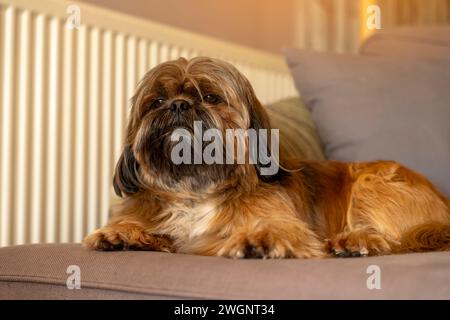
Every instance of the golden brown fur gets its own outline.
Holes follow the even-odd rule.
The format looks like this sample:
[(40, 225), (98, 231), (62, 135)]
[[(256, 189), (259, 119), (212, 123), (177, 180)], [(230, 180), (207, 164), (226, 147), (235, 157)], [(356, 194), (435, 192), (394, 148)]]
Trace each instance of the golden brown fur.
[[(266, 113), (256, 97), (250, 84), (234, 67), (224, 62), (209, 58), (196, 58), (189, 61), (182, 59), (161, 64), (149, 72), (140, 83), (135, 95), (123, 153), (117, 165), (114, 184), (117, 193), (125, 196), (123, 202), (113, 209), (114, 215), (106, 226), (97, 230), (84, 240), (85, 245), (92, 249), (115, 250), (121, 249), (154, 250), (239, 258), (250, 257), (265, 258), (347, 256), (375, 255), (415, 251), (446, 250), (450, 248), (450, 203), (427, 179), (395, 162), (383, 161), (368, 163), (311, 162), (293, 159), (280, 161), (283, 168), (273, 177), (262, 177), (258, 164), (226, 165), (173, 165), (168, 156), (171, 144), (167, 139), (174, 127), (181, 126), (191, 129), (193, 120), (202, 120), (208, 128), (228, 129), (269, 129), (270, 125)], [(168, 109), (174, 99), (184, 99), (190, 106), (177, 121)], [(207, 94), (218, 95), (220, 99), (211, 103), (205, 100)], [(285, 168), (300, 169), (291, 172)], [(156, 101), (161, 96), (163, 101)]]

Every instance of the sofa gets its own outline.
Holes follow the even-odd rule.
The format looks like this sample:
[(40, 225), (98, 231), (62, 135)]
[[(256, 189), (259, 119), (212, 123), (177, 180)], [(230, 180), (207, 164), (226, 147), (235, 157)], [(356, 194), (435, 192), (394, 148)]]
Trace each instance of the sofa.
[[(35, 244), (0, 248), (0, 299), (450, 299), (450, 252), (436, 252), (344, 259), (336, 258), (313, 260), (286, 259), (282, 260), (239, 260), (168, 253), (127, 251), (107, 252), (89, 251), (80, 244)], [(450, 157), (450, 98), (447, 92), (450, 87), (450, 27), (435, 27), (431, 28), (401, 28), (381, 32), (364, 42), (359, 57), (339, 57), (289, 49), (284, 51), (302, 99), (294, 98), (280, 101), (268, 107), (273, 127), (280, 128), (282, 146), (288, 154), (312, 160), (334, 159), (343, 161), (370, 160), (387, 157), (403, 162), (429, 176), (448, 197), (450, 188)], [(439, 85), (426, 90), (429, 102), (440, 107), (427, 109), (428, 132), (433, 132), (425, 141), (426, 145), (420, 148), (423, 141), (413, 141), (414, 148), (408, 146), (407, 139), (411, 140), (409, 124), (416, 122), (412, 115), (405, 121), (404, 132), (396, 132), (397, 136), (407, 141), (388, 141), (381, 133), (393, 128), (358, 128), (345, 123), (338, 125), (340, 113), (353, 113), (351, 101), (367, 101), (375, 92), (377, 97), (372, 103), (393, 109), (402, 106), (402, 97), (394, 94), (397, 88), (407, 84), (391, 82), (389, 93), (380, 86), (364, 87), (368, 79), (383, 80), (380, 68), (390, 69), (399, 65), (408, 72), (407, 76), (414, 86), (418, 82), (409, 76), (416, 73), (414, 65), (421, 67), (417, 77), (426, 74), (439, 79), (430, 79), (448, 89), (443, 91)], [(371, 58), (378, 70), (366, 69), (365, 60)], [(362, 115), (361, 121), (368, 118), (373, 125), (371, 109)], [(429, 149), (430, 145), (436, 149), (433, 140), (443, 149), (438, 152)], [(316, 66), (326, 64), (328, 72), (322, 71)], [(362, 89), (350, 96), (347, 91), (356, 88)], [(355, 130), (366, 130), (364, 134), (355, 137)], [(378, 126), (383, 126), (390, 119), (382, 118)], [(335, 103), (343, 107), (336, 111)], [(436, 117), (438, 125), (431, 125)], [(420, 87), (427, 86), (428, 78)], [(351, 70), (353, 64), (360, 70)], [(412, 97), (409, 101), (422, 101)], [(351, 86), (341, 87), (351, 81)], [(401, 109), (398, 114), (404, 114), (405, 110)]]

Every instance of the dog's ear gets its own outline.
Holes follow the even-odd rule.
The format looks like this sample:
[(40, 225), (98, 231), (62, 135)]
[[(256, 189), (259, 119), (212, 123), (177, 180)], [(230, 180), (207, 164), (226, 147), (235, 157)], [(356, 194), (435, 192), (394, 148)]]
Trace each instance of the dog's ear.
[[(268, 174), (262, 174), (262, 169), (268, 167), (268, 165), (261, 163), (259, 155), (257, 156), (257, 160), (255, 166), (258, 176), (263, 182), (272, 182), (280, 180), (284, 176), (289, 175), (289, 172), (285, 171), (280, 165), (279, 152), (277, 148), (277, 154), (272, 155), (271, 152), (271, 133), (272, 135), (269, 117), (267, 113), (249, 85), (249, 86), (245, 95), (249, 112), (250, 124), (250, 128), (255, 129), (258, 138), (257, 139), (258, 143), (255, 151), (259, 152), (260, 148), (266, 148), (266, 154), (270, 159), (270, 163), (275, 163), (277, 170), (274, 174), (266, 175)], [(262, 140), (259, 134), (259, 129), (267, 129), (267, 139)], [(278, 145), (273, 147), (279, 148), (279, 141), (277, 140)]]
[(140, 179), (139, 172), (139, 165), (136, 160), (134, 156), (130, 145), (126, 145), (117, 163), (113, 179), (113, 183), (114, 189), (116, 194), (121, 197), (124, 195), (131, 195), (138, 192), (142, 187), (142, 183)]

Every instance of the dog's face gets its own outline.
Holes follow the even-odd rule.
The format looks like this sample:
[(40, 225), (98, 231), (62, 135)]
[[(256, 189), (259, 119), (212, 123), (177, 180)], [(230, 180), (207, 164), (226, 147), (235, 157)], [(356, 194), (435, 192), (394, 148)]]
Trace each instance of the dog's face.
[(201, 123), (203, 131), (214, 128), (219, 130), (225, 138), (226, 129), (269, 129), (269, 121), (248, 80), (234, 67), (226, 62), (210, 58), (199, 57), (188, 61), (183, 58), (161, 64), (148, 72), (141, 81), (132, 100), (131, 116), (128, 126), (125, 147), (116, 169), (114, 184), (117, 194), (131, 194), (149, 186), (168, 188), (187, 188), (195, 191), (240, 175), (257, 175), (257, 167), (248, 165), (212, 164), (199, 163), (193, 164), (173, 164), (171, 153), (175, 143), (171, 137), (175, 129), (184, 129), (190, 132), (194, 132), (194, 122)]

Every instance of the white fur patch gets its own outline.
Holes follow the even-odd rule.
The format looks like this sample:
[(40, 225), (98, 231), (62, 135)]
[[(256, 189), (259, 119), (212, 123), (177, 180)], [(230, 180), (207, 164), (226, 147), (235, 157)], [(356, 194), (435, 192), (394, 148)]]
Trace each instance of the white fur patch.
[(194, 237), (202, 235), (208, 228), (217, 211), (216, 206), (212, 203), (204, 203), (193, 206), (188, 206), (181, 204), (175, 204), (165, 209), (165, 214), (170, 217), (164, 224), (159, 232), (167, 234), (179, 240), (186, 241)]

